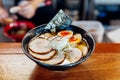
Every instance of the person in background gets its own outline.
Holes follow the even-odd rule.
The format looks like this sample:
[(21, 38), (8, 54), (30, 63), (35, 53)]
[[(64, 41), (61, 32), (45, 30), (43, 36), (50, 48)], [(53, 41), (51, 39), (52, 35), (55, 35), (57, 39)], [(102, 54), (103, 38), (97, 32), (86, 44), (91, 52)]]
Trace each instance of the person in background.
[(47, 23), (52, 19), (55, 14), (54, 8), (53, 8), (52, 4), (52, 0), (15, 0), (15, 3), (13, 7), (11, 7), (15, 10), (17, 6), (17, 10), (15, 11), (11, 10), (7, 11), (3, 4), (3, 1), (5, 0), (0, 0), (0, 23), (2, 24), (4, 23), (2, 19), (7, 18), (10, 16), (9, 11), (13, 14), (13, 13), (17, 15), (17, 20), (25, 20), (33, 22), (36, 26)]

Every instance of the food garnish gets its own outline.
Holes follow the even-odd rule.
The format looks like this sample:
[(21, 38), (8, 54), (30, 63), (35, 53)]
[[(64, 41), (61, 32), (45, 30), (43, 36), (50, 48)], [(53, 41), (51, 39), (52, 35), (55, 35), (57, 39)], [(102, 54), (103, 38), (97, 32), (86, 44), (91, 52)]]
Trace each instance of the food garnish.
[[(61, 9), (55, 16), (45, 27), (43, 31), (44, 33), (41, 32), (40, 34), (34, 37), (30, 40), (29, 44), (28, 49), (31, 55), (32, 56), (37, 59), (44, 63), (52, 65), (63, 65), (77, 62), (78, 61), (84, 56), (85, 56), (87, 51), (83, 51), (86, 50), (79, 45), (84, 45), (80, 43), (84, 40), (83, 39), (80, 33), (76, 33), (71, 30), (66, 30), (67, 26), (68, 28), (72, 22), (71, 18), (69, 18)], [(48, 31), (46, 34), (46, 30), (49, 30), (49, 34)], [(56, 30), (62, 30), (60, 31), (56, 32), (58, 31)], [(87, 45), (86, 48), (88, 49)], [(87, 44), (86, 42), (85, 44)]]
[[(88, 47), (83, 44), (81, 44), (82, 40), (82, 38), (81, 34), (76, 33), (74, 34), (73, 35), (73, 31), (67, 30), (62, 30), (64, 31), (59, 31), (59, 32), (53, 35), (52, 33), (44, 33), (36, 37), (36, 36), (30, 41), (28, 47), (29, 45), (29, 53), (35, 58), (39, 60), (44, 63), (52, 65), (65, 65), (63, 64), (73, 63), (79, 61), (82, 57), (86, 55), (88, 50)], [(66, 62), (67, 60), (67, 63)]]
[(67, 30), (62, 30), (64, 31), (60, 31), (58, 34), (59, 36), (64, 37), (68, 37), (69, 38), (73, 36), (73, 31)]
[(82, 39), (82, 38), (81, 34), (76, 34), (70, 38), (69, 41), (69, 42), (74, 43), (80, 43)]

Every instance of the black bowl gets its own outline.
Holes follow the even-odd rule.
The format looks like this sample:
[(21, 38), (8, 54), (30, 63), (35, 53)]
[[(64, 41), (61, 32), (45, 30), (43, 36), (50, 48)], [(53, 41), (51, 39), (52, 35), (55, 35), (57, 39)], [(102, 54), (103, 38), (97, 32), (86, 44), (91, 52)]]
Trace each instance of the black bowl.
[(40, 66), (41, 66), (50, 70), (61, 71), (69, 69), (78, 65), (79, 64), (80, 64), (90, 57), (90, 56), (93, 52), (95, 47), (95, 43), (93, 38), (91, 34), (83, 29), (80, 28), (73, 25), (68, 26), (70, 27), (65, 28), (61, 27), (58, 29), (57, 30), (57, 31), (64, 30), (71, 30), (75, 33), (80, 33), (82, 36), (87, 42), (89, 46), (88, 52), (87, 55), (82, 58), (77, 62), (64, 65), (51, 65), (40, 62), (39, 60), (33, 57), (29, 54), (28, 48), (28, 44), (31, 39), (35, 36), (39, 34), (46, 33), (44, 32), (48, 32), (51, 30), (47, 30), (43, 28), (47, 25), (41, 25), (39, 26), (35, 28), (34, 28), (27, 33), (24, 37), (22, 41), (22, 49), (25, 55), (29, 58), (35, 62)]

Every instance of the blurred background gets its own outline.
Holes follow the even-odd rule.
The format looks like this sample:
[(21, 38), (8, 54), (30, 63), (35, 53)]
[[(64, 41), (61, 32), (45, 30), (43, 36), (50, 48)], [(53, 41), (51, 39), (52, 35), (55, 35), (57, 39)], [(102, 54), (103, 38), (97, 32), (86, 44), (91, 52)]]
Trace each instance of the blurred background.
[[(38, 2), (35, 0), (0, 0), (0, 22), (0, 42), (19, 42), (21, 41), (21, 37), (18, 37), (20, 34), (20, 36), (24, 34), (29, 30), (35, 27), (36, 26), (43, 24), (48, 23), (59, 10), (59, 9), (63, 9), (67, 15), (71, 17), (73, 21), (73, 23), (72, 24), (83, 28), (89, 31), (94, 37), (96, 42), (101, 43), (101, 42), (110, 43), (120, 43), (120, 35), (119, 37), (120, 31), (120, 0), (38, 0)], [(16, 28), (16, 26), (21, 26), (23, 27)], [(12, 28), (13, 30), (10, 29), (11, 27), (12, 26), (15, 28)], [(6, 12), (8, 12), (8, 14), (6, 17)], [(16, 40), (15, 34), (18, 38)], [(13, 23), (15, 24), (10, 24)], [(14, 33), (15, 35), (13, 35)], [(12, 38), (11, 36), (12, 34)], [(29, 22), (26, 22), (27, 21)]]

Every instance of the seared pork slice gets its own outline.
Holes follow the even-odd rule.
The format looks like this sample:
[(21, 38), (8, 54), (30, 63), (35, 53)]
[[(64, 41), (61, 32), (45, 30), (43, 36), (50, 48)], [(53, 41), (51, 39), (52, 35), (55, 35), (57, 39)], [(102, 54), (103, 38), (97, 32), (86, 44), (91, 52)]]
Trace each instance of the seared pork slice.
[(82, 55), (82, 54), (81, 50), (77, 48), (74, 48), (70, 51), (72, 52), (66, 53), (66, 54), (69, 61), (73, 63), (79, 61), (81, 59)]
[(46, 54), (37, 54), (33, 52), (30, 50), (29, 49), (29, 53), (34, 57), (41, 60), (47, 60), (52, 58), (56, 53), (56, 52), (57, 51), (53, 50)]
[(88, 47), (82, 44), (76, 47), (78, 47), (82, 52), (84, 57), (88, 52)]
[(42, 34), (38, 37), (42, 38), (47, 39), (53, 36), (53, 35), (49, 33), (46, 33)]
[(63, 54), (57, 53), (54, 57), (49, 60), (45, 61), (42, 61), (47, 64), (54, 65), (62, 63), (65, 59), (65, 55)]
[(36, 39), (31, 40), (28, 46), (29, 46), (29, 49), (33, 52), (40, 54), (42, 54), (50, 52), (52, 49), (48, 46), (49, 42), (48, 40), (40, 38), (36, 38)]

